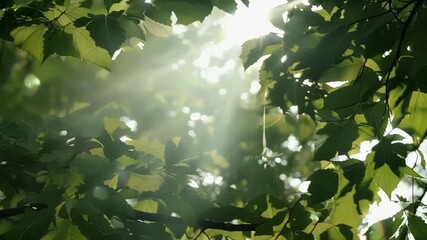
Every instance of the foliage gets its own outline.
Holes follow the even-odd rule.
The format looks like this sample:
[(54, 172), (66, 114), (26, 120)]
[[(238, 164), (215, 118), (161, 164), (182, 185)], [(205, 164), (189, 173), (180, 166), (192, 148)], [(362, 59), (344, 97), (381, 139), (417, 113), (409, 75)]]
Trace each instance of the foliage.
[[(155, 74), (146, 74), (146, 90), (140, 92), (129, 87), (122, 90), (122, 95), (139, 96), (140, 102), (111, 94), (121, 87), (104, 79), (96, 67), (79, 63), (76, 59), (88, 61), (113, 72), (131, 67), (112, 68), (112, 59), (118, 49), (135, 49), (140, 40), (147, 40), (142, 53), (147, 69), (168, 64), (168, 57), (161, 54), (165, 46), (178, 46), (170, 49), (185, 59), (192, 49), (185, 45), (175, 45), (179, 38), (159, 39), (151, 35), (169, 25), (186, 24), (204, 20), (216, 7), (232, 13), (236, 8), (234, 1), (204, 0), (159, 0), (151, 2), (136, 0), (32, 0), (13, 1), (0, 2), (1, 15), (2, 61), (9, 60), (2, 68), (2, 91), (6, 94), (0, 124), (0, 190), (5, 196), (0, 203), (0, 236), (5, 239), (222, 239), (358, 239), (359, 229), (371, 203), (380, 201), (379, 190), (402, 204), (402, 209), (393, 217), (373, 225), (367, 235), (371, 239), (415, 237), (420, 240), (425, 234), (424, 205), (421, 201), (425, 194), (425, 161), (421, 146), (426, 137), (427, 127), (422, 121), (427, 118), (426, 85), (423, 74), (427, 67), (426, 39), (427, 6), (423, 0), (353, 1), (313, 0), (307, 5), (286, 3), (272, 10), (271, 22), (284, 32), (283, 37), (272, 34), (248, 41), (242, 45), (241, 60), (246, 70), (264, 56), (259, 74), (261, 100), (265, 100), (263, 112), (256, 100), (238, 108), (233, 129), (221, 134), (221, 123), (194, 128), (200, 136), (187, 136), (187, 130), (172, 125), (186, 122), (187, 118), (173, 117), (164, 126), (155, 124), (172, 109), (192, 103), (192, 109), (198, 109), (197, 102), (210, 92), (194, 83), (182, 84), (190, 79), (189, 74), (175, 75), (180, 82), (155, 82)], [(15, 49), (7, 41), (11, 41), (30, 54), (36, 63), (43, 63), (40, 73), (50, 87), (38, 93), (23, 91), (22, 79), (29, 90), (40, 82), (31, 72), (37, 68), (23, 52)], [(207, 169), (215, 169), (226, 184), (220, 186), (202, 185)], [(393, 193), (398, 185), (407, 183), (421, 191), (408, 200)], [(291, 178), (311, 181), (306, 192), (299, 192), (289, 186)], [(128, 114), (146, 124), (143, 130), (133, 131), (126, 124)], [(201, 94), (183, 99), (175, 96), (176, 92), (188, 93), (189, 85)], [(370, 143), (373, 147), (359, 160), (362, 145)], [(94, 97), (92, 91), (95, 87), (104, 94)], [(298, 146), (293, 148), (287, 145), (293, 138)], [(129, 63), (135, 60), (130, 52)], [(158, 55), (159, 63), (151, 58)], [(415, 163), (409, 160), (416, 155)]]

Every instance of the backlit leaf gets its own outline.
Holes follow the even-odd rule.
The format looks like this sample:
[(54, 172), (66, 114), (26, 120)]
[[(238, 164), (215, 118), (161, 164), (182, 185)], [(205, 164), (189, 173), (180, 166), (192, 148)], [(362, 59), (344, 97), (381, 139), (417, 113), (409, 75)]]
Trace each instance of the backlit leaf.
[(44, 51), (44, 57), (45, 59), (51, 55), (56, 54), (63, 56), (68, 56), (79, 57), (79, 55), (76, 49), (74, 48), (72, 35), (63, 31), (59, 30), (51, 30), (53, 31), (49, 31), (45, 34)]
[(127, 181), (127, 186), (132, 189), (136, 190), (141, 193), (143, 192), (150, 191), (157, 191), (163, 183), (164, 182), (164, 178), (159, 175), (144, 175), (131, 172), (130, 171)]
[(424, 123), (427, 118), (427, 93), (420, 92), (416, 91), (413, 91), (410, 98), (409, 104), (407, 108), (406, 113), (399, 126), (403, 130), (407, 132), (413, 139), (414, 143), (418, 145), (423, 141), (426, 136), (427, 128), (427, 124)]
[(87, 30), (83, 28), (67, 27), (65, 31), (73, 35), (73, 39), (74, 45), (79, 54), (80, 58), (88, 61), (104, 68), (108, 70), (111, 68), (111, 61), (112, 63), (111, 57), (108, 52), (104, 49), (96, 46), (94, 41)]
[[(104, 49), (108, 50), (109, 54), (112, 55), (118, 50), (126, 39), (132, 37), (131, 35), (135, 34), (135, 31), (130, 28), (128, 27), (132, 26), (132, 22), (126, 19), (123, 15), (123, 11), (118, 11), (107, 14), (109, 15), (89, 15), (89, 17), (80, 18), (75, 21), (75, 26), (80, 27), (85, 26), (90, 33), (90, 35), (94, 40), (97, 46), (101, 47)], [(140, 37), (143, 35), (141, 29), (140, 31), (136, 37)], [(127, 26), (129, 30), (127, 30), (121, 25), (131, 24)], [(128, 34), (125, 34), (126, 31)]]
[(252, 39), (245, 42), (242, 47), (242, 51), (240, 57), (243, 63), (244, 69), (248, 68), (261, 58), (263, 56), (271, 53), (275, 51), (280, 50), (281, 46), (281, 40), (276, 34), (270, 34), (256, 39)]
[(15, 44), (21, 46), (21, 48), (27, 51), (40, 63), (44, 60), (44, 53), (43, 55), (44, 47), (44, 37), (47, 27), (43, 25), (33, 25), (29, 26), (23, 26), (16, 29), (11, 32), (12, 37), (13, 36)]

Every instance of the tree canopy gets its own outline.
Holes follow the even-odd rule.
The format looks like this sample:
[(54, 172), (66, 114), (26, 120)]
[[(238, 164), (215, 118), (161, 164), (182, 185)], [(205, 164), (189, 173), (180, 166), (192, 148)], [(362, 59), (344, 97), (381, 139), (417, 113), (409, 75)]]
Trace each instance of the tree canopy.
[[(270, 22), (280, 31), (246, 41), (237, 52), (231, 48), (220, 54), (213, 48), (209, 61), (200, 57), (202, 50), (223, 40), (225, 34), (216, 20), (234, 13), (238, 6), (250, 6), (250, 1), (217, 0), (1, 0), (0, 5), (0, 99), (0, 239), (7, 239), (263, 239), (359, 239), (363, 233), (369, 239), (424, 239), (427, 233), (424, 197), (427, 189), (426, 180), (425, 142), (427, 130), (427, 82), (424, 77), (427, 67), (427, 4), (424, 0), (372, 0), (342, 1), (334, 0), (284, 1), (270, 12)], [(400, 208), (394, 216), (368, 226), (365, 219), (370, 206), (387, 198), (399, 203)], [(261, 85), (256, 95), (239, 90), (248, 86), (255, 76)], [(410, 189), (409, 197), (402, 196), (396, 190), (400, 185)], [(186, 28), (186, 33), (172, 34), (174, 27)], [(256, 72), (253, 65), (261, 65)]]

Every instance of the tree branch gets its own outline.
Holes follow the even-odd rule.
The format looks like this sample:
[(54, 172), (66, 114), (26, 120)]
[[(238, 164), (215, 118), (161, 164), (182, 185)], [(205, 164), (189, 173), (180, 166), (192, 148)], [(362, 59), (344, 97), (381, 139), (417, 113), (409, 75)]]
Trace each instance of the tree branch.
[[(219, 222), (206, 219), (202, 219), (198, 221), (198, 227), (202, 229), (218, 229), (228, 231), (254, 231), (262, 223), (256, 224), (234, 224), (223, 222)], [(156, 222), (166, 224), (184, 224), (182, 218), (170, 216), (162, 214), (145, 212), (136, 210), (134, 210), (137, 220)], [(23, 214), (26, 212), (26, 209), (31, 209), (35, 211), (39, 211), (48, 207), (44, 204), (36, 204), (38, 205), (33, 205), (14, 208), (0, 210), (0, 219), (3, 219)]]
[[(198, 220), (198, 227), (204, 229), (219, 229), (227, 231), (254, 231), (259, 224), (234, 224), (209, 220), (205, 219)], [(165, 215), (163, 214), (151, 213), (135, 210), (135, 212), (137, 219), (145, 221), (150, 221), (162, 223), (167, 224), (184, 224), (182, 218)]]

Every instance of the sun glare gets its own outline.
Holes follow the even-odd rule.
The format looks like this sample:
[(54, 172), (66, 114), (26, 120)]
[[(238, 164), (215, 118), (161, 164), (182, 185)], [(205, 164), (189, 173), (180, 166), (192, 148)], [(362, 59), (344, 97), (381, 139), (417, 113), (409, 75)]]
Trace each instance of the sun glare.
[(277, 6), (283, 3), (283, 0), (252, 0), (248, 7), (239, 1), (235, 14), (231, 16), (226, 20), (224, 24), (224, 28), (227, 34), (227, 38), (235, 43), (240, 44), (247, 40), (261, 36), (273, 32), (280, 34), (281, 30), (277, 29), (270, 23), (269, 18), (269, 14), (272, 9)]

